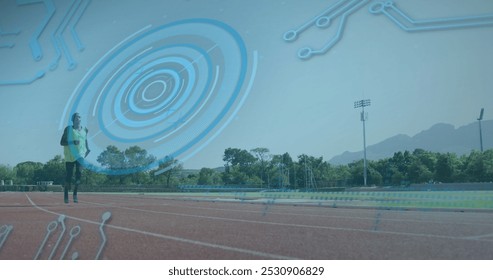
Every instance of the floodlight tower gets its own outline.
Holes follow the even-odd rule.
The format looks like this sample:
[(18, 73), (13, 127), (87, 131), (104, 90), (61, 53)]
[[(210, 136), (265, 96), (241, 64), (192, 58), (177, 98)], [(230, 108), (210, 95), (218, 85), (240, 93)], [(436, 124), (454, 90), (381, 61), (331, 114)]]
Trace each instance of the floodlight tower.
[(480, 144), (480, 149), (482, 153), (483, 151), (483, 146), (482, 135), (481, 120), (483, 119), (484, 109), (483, 107), (480, 112), (480, 115), (478, 119), (477, 119), (479, 123), (479, 128)]
[(367, 119), (367, 114), (365, 114), (365, 112), (364, 108), (370, 106), (371, 104), (371, 100), (369, 99), (364, 99), (366, 100), (362, 100), (356, 101), (354, 103), (354, 108), (362, 108), (361, 115), (361, 120), (363, 124), (363, 129), (364, 159), (363, 163), (364, 165), (364, 186), (368, 185), (367, 184), (367, 170), (366, 149), (366, 131), (365, 122)]

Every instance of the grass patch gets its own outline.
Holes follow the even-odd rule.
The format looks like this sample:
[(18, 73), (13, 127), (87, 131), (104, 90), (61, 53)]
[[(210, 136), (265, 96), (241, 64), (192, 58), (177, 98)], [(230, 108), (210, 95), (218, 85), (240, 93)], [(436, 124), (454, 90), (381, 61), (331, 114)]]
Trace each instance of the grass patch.
[(493, 210), (493, 191), (384, 191), (362, 192), (312, 192), (287, 191), (283, 192), (207, 192), (185, 193), (145, 193), (145, 195), (153, 195), (171, 197), (175, 198), (180, 197), (192, 198), (223, 199), (231, 199), (241, 201), (253, 201), (257, 200), (262, 201), (268, 200), (286, 203), (313, 204), (332, 206), (353, 206), (385, 208), (396, 208), (463, 209), (480, 209)]

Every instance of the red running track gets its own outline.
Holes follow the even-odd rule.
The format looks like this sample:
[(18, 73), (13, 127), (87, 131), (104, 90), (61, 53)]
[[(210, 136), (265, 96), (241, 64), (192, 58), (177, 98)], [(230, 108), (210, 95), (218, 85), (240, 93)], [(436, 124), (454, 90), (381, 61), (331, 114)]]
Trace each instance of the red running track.
[[(396, 259), (493, 259), (493, 212), (479, 212), (401, 211), (372, 209), (334, 208), (323, 206), (309, 206), (234, 202), (171, 197), (162, 195), (141, 195), (81, 193), (78, 204), (64, 204), (61, 193), (7, 193), (0, 193), (0, 259), (20, 260), (25, 259), (58, 259), (62, 258), (132, 260), (144, 259), (201, 260), (293, 259), (341, 260)], [(59, 220), (61, 215), (65, 216), (64, 223), (66, 229), (63, 235), (61, 222), (47, 237), (49, 223)], [(102, 225), (103, 215), (111, 212), (111, 218)], [(81, 231), (71, 240), (70, 230), (75, 235), (77, 225)], [(7, 232), (7, 226), (11, 226), (11, 231)]]

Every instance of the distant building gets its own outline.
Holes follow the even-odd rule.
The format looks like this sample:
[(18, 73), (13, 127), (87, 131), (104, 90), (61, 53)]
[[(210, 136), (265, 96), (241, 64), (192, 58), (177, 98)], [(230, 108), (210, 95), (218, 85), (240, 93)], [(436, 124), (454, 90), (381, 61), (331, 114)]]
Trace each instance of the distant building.
[(49, 186), (53, 185), (53, 181), (39, 181), (38, 180), (37, 185), (45, 186)]

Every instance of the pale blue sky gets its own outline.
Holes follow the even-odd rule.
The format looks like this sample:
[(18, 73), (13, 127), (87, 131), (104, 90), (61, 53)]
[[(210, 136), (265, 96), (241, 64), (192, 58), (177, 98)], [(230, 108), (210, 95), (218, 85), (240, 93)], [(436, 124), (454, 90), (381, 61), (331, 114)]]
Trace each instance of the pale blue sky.
[[(62, 152), (59, 140), (61, 135), (60, 124), (71, 95), (97, 62), (115, 46), (136, 32), (149, 25), (156, 27), (180, 20), (206, 18), (225, 23), (235, 30), (244, 41), (248, 58), (248, 74), (240, 95), (245, 101), (236, 104), (218, 127), (228, 124), (211, 139), (217, 129), (207, 135), (184, 163), (185, 168), (215, 167), (223, 165), (222, 156), (225, 148), (231, 147), (249, 150), (258, 147), (269, 148), (272, 154), (290, 153), (293, 158), (301, 154), (323, 157), (327, 160), (345, 151), (358, 151), (362, 149), (362, 132), (359, 111), (353, 108), (353, 101), (370, 98), (373, 104), (368, 108), (367, 141), (370, 145), (397, 134), (413, 135), (439, 122), (449, 123), (458, 127), (475, 121), (481, 108), (485, 108), (484, 119), (493, 119), (493, 51), (493, 25), (488, 26), (424, 32), (405, 32), (383, 15), (370, 14), (368, 8), (380, 1), (369, 1), (347, 19), (342, 38), (328, 52), (305, 61), (297, 57), (298, 49), (305, 47), (320, 48), (334, 37), (341, 19), (334, 18), (332, 25), (324, 29), (311, 27), (295, 41), (290, 43), (283, 40), (284, 33), (309, 21), (334, 4), (337, 0), (187, 0), (160, 1), (156, 0), (92, 0), (77, 24), (76, 31), (85, 46), (84, 51), (78, 52), (68, 30), (63, 35), (77, 65), (74, 70), (67, 70), (67, 59), (62, 56), (56, 70), (46, 70), (45, 76), (27, 85), (0, 85), (0, 164), (14, 165), (27, 160), (45, 162)], [(49, 34), (55, 30), (70, 2), (53, 0), (56, 12), (39, 39), (44, 55), (40, 61), (34, 61), (28, 43), (46, 14), (42, 4), (17, 6), (15, 0), (0, 0), (0, 32), (22, 31), (18, 34), (0, 36), (0, 47), (14, 43), (13, 47), (0, 48), (0, 82), (24, 80), (49, 67), (56, 55)], [(415, 19), (428, 19), (478, 15), (493, 15), (493, 0), (395, 0), (395, 5)], [(98, 153), (94, 152), (88, 159), (95, 162)], [(482, 23), (492, 22), (493, 18), (485, 18)], [(258, 57), (253, 68), (256, 52)]]

